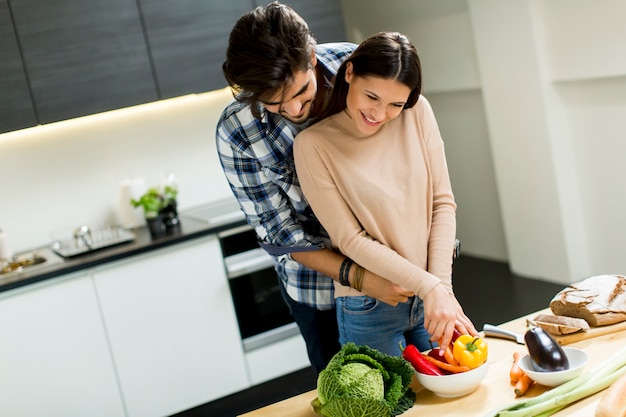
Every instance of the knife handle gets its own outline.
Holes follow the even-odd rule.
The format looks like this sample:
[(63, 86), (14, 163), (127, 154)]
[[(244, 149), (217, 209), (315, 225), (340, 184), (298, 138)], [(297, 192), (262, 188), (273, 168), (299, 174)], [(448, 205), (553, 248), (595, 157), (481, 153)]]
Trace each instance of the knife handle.
[(496, 337), (513, 340), (518, 343), (523, 343), (520, 337), (517, 333), (489, 324), (484, 324), (483, 331), (485, 336), (489, 336)]

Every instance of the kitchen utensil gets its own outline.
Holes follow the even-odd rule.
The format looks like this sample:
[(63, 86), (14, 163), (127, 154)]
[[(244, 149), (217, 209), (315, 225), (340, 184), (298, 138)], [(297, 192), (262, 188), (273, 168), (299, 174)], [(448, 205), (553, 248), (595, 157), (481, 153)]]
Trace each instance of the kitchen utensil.
[(570, 347), (564, 347), (563, 349), (569, 361), (569, 368), (561, 371), (543, 372), (537, 371), (532, 367), (530, 356), (526, 355), (521, 358), (519, 362), (520, 368), (534, 381), (542, 385), (550, 387), (557, 386), (574, 378), (581, 374), (588, 360), (588, 356), (583, 350)]
[(507, 339), (512, 340), (519, 344), (525, 344), (524, 335), (513, 332), (490, 324), (484, 324), (483, 331), (485, 336), (495, 337)]

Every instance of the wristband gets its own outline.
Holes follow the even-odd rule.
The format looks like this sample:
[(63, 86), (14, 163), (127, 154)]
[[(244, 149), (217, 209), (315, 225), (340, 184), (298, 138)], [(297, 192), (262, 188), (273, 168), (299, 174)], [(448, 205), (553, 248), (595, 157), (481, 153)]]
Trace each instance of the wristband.
[(349, 272), (353, 262), (350, 258), (345, 258), (341, 265), (340, 271), (339, 274), (339, 281), (342, 286), (350, 286), (349, 278)]

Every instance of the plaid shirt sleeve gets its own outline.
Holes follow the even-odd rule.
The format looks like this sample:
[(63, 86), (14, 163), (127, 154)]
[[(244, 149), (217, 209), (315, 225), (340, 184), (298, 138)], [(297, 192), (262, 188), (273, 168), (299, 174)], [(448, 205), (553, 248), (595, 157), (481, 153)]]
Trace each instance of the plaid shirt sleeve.
[(261, 120), (255, 119), (248, 108), (239, 103), (233, 102), (225, 110), (218, 124), (216, 136), (218, 153), (226, 178), (246, 217), (248, 222), (255, 230), (265, 249), (271, 254), (276, 256), (290, 252), (317, 249), (323, 246), (323, 241), (318, 237), (321, 233), (320, 227), (303, 197), (296, 177), (292, 154), (293, 135), (288, 125), (280, 119), (276, 121), (267, 115)]

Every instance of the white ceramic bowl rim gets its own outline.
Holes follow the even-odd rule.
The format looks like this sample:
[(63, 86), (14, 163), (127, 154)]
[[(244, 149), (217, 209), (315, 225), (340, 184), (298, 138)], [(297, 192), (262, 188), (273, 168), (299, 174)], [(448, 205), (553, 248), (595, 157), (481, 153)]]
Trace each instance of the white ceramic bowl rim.
[(466, 395), (476, 390), (480, 386), (481, 382), (487, 374), (489, 361), (479, 367), (466, 372), (439, 376), (422, 374), (416, 371), (417, 378), (421, 385), (426, 389), (433, 392), (435, 395), (446, 398), (452, 398)]
[[(563, 374), (574, 371), (582, 367), (587, 363), (588, 357), (586, 353), (582, 350), (577, 348), (569, 347), (563, 347), (563, 351), (564, 350), (570, 362), (570, 366), (568, 369), (557, 371), (537, 371), (532, 368), (529, 355), (526, 355), (521, 359), (526, 358), (523, 362), (520, 359), (520, 366), (524, 372), (556, 375)], [(574, 363), (572, 367), (572, 358), (576, 358), (575, 365)]]
[(521, 369), (532, 379), (539, 384), (547, 386), (556, 386), (561, 384), (578, 376), (582, 371), (588, 360), (587, 353), (580, 349), (569, 347), (563, 347), (571, 366), (566, 370), (547, 372), (535, 371), (532, 367), (530, 356), (528, 354), (521, 358), (519, 364)]

